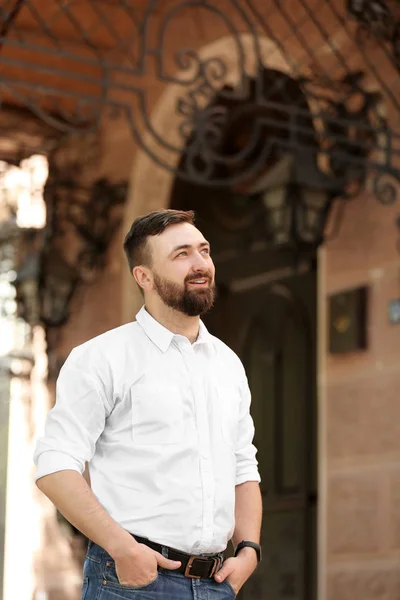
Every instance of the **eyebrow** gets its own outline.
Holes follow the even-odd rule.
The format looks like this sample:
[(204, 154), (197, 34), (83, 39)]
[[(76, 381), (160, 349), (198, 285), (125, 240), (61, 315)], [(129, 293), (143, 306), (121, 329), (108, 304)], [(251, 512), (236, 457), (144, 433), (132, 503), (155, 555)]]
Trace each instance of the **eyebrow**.
[[(170, 256), (179, 250), (189, 249), (193, 247), (192, 245), (188, 244), (184, 244), (182, 245), (177, 246), (171, 251)], [(209, 242), (206, 241), (201, 243), (197, 246), (200, 248), (206, 247), (210, 247), (210, 246)]]

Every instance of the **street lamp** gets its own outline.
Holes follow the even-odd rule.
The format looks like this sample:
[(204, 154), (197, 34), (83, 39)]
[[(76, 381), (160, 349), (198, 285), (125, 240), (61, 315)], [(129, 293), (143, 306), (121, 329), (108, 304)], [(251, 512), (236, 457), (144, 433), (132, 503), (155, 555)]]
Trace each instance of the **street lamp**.
[(327, 176), (317, 168), (313, 154), (286, 153), (259, 178), (249, 191), (252, 196), (261, 198), (265, 209), (265, 223), (268, 239), (274, 246), (299, 251), (315, 250), (323, 241), (325, 229), (334, 199), (339, 194), (339, 182)]
[(42, 263), (39, 281), (39, 291), (41, 314), (40, 313), (41, 322), (48, 327), (59, 327), (63, 325), (67, 322), (70, 311), (70, 304), (73, 296), (80, 281), (79, 274), (74, 266), (67, 263), (61, 254), (56, 248), (51, 251), (45, 252), (42, 257)]
[(299, 249), (314, 249), (322, 243), (325, 226), (332, 202), (327, 193), (321, 190), (305, 189), (294, 183), (289, 183), (285, 186), (267, 190), (263, 196), (266, 213), (266, 224), (268, 239), (276, 246), (280, 247), (284, 246)]

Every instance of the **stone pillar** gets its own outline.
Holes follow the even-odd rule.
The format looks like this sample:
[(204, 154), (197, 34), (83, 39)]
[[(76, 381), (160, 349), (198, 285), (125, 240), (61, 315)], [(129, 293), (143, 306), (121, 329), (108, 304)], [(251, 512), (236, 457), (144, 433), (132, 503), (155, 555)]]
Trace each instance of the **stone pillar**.
[(4, 569), (5, 559), (4, 549), (5, 545), (6, 506), (7, 472), (8, 451), (9, 413), (10, 383), (8, 369), (0, 364), (0, 600), (3, 600)]

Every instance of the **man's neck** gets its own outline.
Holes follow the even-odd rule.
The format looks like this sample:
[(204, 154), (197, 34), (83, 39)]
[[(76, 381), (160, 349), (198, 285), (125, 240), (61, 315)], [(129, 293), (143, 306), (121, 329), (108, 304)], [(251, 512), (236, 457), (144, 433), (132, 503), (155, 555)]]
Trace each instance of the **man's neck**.
[(172, 333), (184, 336), (193, 344), (198, 338), (200, 323), (200, 316), (190, 317), (182, 313), (163, 304), (161, 305), (157, 305), (153, 303), (146, 302), (145, 307), (148, 313), (157, 321)]

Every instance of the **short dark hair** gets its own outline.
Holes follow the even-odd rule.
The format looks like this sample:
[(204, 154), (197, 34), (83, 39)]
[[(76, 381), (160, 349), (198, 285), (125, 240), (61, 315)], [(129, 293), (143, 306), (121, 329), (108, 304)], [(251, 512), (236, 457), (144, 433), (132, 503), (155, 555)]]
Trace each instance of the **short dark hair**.
[(195, 221), (195, 215), (193, 211), (186, 211), (170, 209), (162, 209), (164, 210), (153, 211), (146, 215), (137, 218), (133, 223), (128, 233), (125, 238), (123, 246), (131, 272), (135, 266), (142, 265), (151, 266), (151, 254), (147, 245), (147, 238), (150, 236), (160, 235), (170, 225), (181, 223), (188, 223), (193, 225)]

